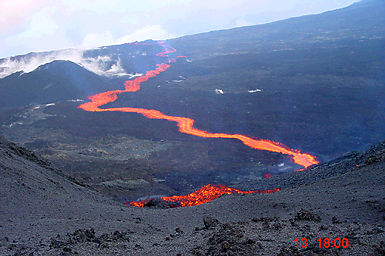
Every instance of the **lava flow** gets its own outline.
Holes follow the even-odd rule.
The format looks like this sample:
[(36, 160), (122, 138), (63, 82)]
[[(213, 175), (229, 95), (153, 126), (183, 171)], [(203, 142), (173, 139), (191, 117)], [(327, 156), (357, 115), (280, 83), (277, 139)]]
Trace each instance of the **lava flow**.
[[(204, 186), (198, 190), (187, 195), (180, 196), (162, 197), (160, 198), (165, 202), (170, 204), (171, 207), (183, 207), (200, 205), (213, 200), (225, 194), (231, 194), (235, 193), (240, 194), (249, 194), (256, 193), (260, 194), (273, 193), (279, 191), (278, 188), (270, 190), (261, 190), (243, 191), (233, 188), (222, 185), (213, 185), (209, 184)], [(147, 200), (129, 202), (125, 203), (137, 207), (144, 207), (152, 199), (145, 199)], [(172, 203), (177, 203), (177, 206), (176, 206)]]
[[(102, 106), (115, 101), (118, 99), (118, 94), (129, 92), (135, 92), (139, 90), (142, 83), (153, 77), (154, 77), (170, 68), (170, 64), (176, 62), (176, 58), (170, 58), (168, 54), (174, 53), (176, 51), (174, 48), (165, 46), (165, 42), (158, 42), (165, 50), (155, 55), (159, 57), (164, 57), (168, 59), (167, 63), (156, 64), (156, 69), (148, 71), (143, 75), (132, 80), (125, 81), (125, 89), (108, 91), (87, 97), (91, 100), (79, 106), (78, 108), (92, 112), (128, 112), (141, 114), (150, 119), (161, 119), (176, 122), (180, 132), (183, 133), (205, 138), (218, 138), (237, 139), (250, 148), (275, 152), (287, 155), (291, 158), (293, 162), (306, 168), (310, 166), (318, 163), (315, 157), (309, 154), (299, 152), (299, 150), (291, 149), (284, 145), (273, 141), (253, 139), (244, 135), (238, 134), (212, 133), (201, 130), (194, 127), (195, 120), (186, 117), (182, 117), (166, 115), (157, 110), (149, 109), (125, 107), (113, 108), (99, 108)], [(223, 194), (240, 193), (246, 194), (249, 193), (264, 193), (263, 191), (250, 191), (246, 192), (237, 190), (232, 188), (228, 188), (221, 185), (208, 185), (195, 192), (185, 196), (164, 197), (163, 200), (175, 202), (176, 200), (183, 206), (197, 205), (211, 200), (218, 197)], [(141, 206), (141, 202), (131, 202), (135, 206)], [(271, 193), (277, 190), (269, 190), (265, 193)], [(186, 56), (177, 56), (177, 58), (186, 58)]]
[[(239, 134), (211, 133), (195, 128), (194, 125), (195, 120), (184, 117), (166, 115), (157, 110), (125, 107), (115, 108), (105, 108), (107, 109), (98, 108), (108, 103), (114, 102), (118, 98), (118, 94), (129, 92), (135, 92), (139, 90), (142, 83), (168, 69), (171, 63), (176, 62), (175, 58), (168, 59), (168, 64), (166, 63), (157, 64), (157, 68), (154, 70), (147, 71), (145, 75), (138, 77), (133, 80), (129, 80), (125, 82), (125, 89), (109, 91), (87, 97), (92, 101), (83, 104), (78, 107), (86, 111), (97, 112), (115, 111), (124, 112), (129, 112), (141, 114), (150, 119), (161, 119), (176, 122), (180, 132), (183, 133), (206, 138), (222, 138), (237, 139), (243, 142), (247, 146), (254, 149), (263, 150), (289, 155), (294, 162), (306, 168), (310, 166), (318, 163), (314, 156), (304, 153), (302, 153), (298, 150), (291, 149), (279, 143), (267, 140), (261, 140), (253, 139), (243, 135)], [(164, 47), (164, 51), (157, 54), (157, 56), (168, 57), (168, 54), (177, 51), (173, 48)], [(159, 42), (163, 47), (164, 43)]]

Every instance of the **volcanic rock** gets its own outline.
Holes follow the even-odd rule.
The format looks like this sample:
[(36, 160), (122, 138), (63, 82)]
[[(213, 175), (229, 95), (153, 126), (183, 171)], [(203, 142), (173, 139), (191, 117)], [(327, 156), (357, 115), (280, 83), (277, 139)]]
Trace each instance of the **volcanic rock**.
[(300, 211), (296, 212), (295, 216), (295, 220), (301, 220), (312, 221), (319, 222), (321, 221), (321, 217), (318, 215), (312, 212), (305, 209), (301, 209)]
[(208, 229), (215, 228), (219, 223), (220, 222), (216, 219), (209, 216), (204, 216), (203, 221), (205, 228)]
[(256, 241), (244, 237), (244, 231), (239, 226), (239, 224), (233, 223), (218, 224), (219, 229), (216, 230), (207, 241), (207, 247), (203, 253), (198, 247), (192, 250), (193, 254), (198, 255), (210, 255), (214, 256), (235, 255), (255, 255)]
[(172, 202), (166, 201), (160, 198), (151, 198), (151, 199), (147, 201), (144, 205), (144, 207), (153, 208), (158, 208), (162, 209), (171, 208), (179, 207), (181, 205), (177, 202)]

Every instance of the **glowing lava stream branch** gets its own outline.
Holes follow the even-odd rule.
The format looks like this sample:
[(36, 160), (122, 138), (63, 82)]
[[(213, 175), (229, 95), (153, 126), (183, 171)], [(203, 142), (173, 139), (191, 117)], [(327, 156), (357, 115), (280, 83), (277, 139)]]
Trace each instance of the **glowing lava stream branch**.
[[(291, 149), (279, 143), (267, 140), (259, 140), (250, 138), (244, 135), (237, 134), (215, 133), (211, 133), (194, 128), (194, 120), (190, 118), (166, 115), (157, 110), (149, 109), (125, 107), (115, 108), (110, 108), (102, 109), (101, 106), (113, 102), (118, 99), (118, 94), (129, 92), (135, 92), (139, 90), (142, 83), (166, 70), (170, 67), (170, 63), (176, 62), (176, 58), (170, 58), (167, 63), (156, 64), (157, 68), (153, 70), (147, 71), (145, 75), (136, 78), (125, 82), (125, 88), (122, 90), (118, 90), (108, 91), (87, 97), (92, 101), (83, 104), (77, 107), (86, 111), (95, 112), (105, 112), (110, 111), (138, 113), (150, 119), (161, 119), (176, 122), (180, 132), (183, 133), (206, 138), (220, 138), (237, 139), (243, 142), (247, 146), (254, 149), (263, 150), (280, 153), (290, 156), (295, 163), (306, 168), (310, 166), (318, 163), (315, 157), (309, 154), (302, 153), (298, 150)], [(175, 49), (164, 46), (164, 42), (159, 42), (160, 45), (164, 47), (164, 51), (157, 54), (157, 56), (164, 57), (169, 57), (168, 54), (176, 51)], [(181, 58), (186, 56), (177, 56)]]
[[(280, 191), (278, 188), (269, 190), (259, 190), (243, 191), (233, 188), (222, 185), (213, 185), (209, 184), (204, 186), (198, 190), (187, 195), (166, 197), (160, 197), (164, 202), (168, 203), (170, 207), (181, 207), (194, 206), (202, 204), (213, 200), (225, 194), (235, 194), (233, 193), (242, 194), (269, 194)], [(124, 204), (129, 204), (136, 207), (143, 207), (151, 201), (151, 199), (148, 199), (140, 201), (127, 202)]]

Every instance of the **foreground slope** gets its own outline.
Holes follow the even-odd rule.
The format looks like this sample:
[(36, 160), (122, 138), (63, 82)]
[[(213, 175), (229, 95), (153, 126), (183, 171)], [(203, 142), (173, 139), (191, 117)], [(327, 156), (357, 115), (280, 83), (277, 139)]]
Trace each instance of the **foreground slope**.
[[(63, 176), (59, 170), (52, 168), (50, 163), (39, 158), (32, 152), (0, 138), (0, 181), (1, 193), (0, 202), (1, 208), (0, 213), (1, 255), (12, 255), (17, 252), (26, 253), (22, 248), (26, 248), (32, 244), (37, 245), (39, 241), (44, 241), (48, 234), (61, 233), (82, 226), (88, 226), (95, 221), (95, 225), (103, 229), (113, 228), (116, 224), (111, 223), (116, 221), (113, 214), (120, 211), (120, 207), (113, 202), (89, 190), (81, 184), (76, 184), (69, 179)], [(112, 222), (106, 218), (114, 218)], [(8, 243), (15, 239), (16, 243)], [(5, 248), (11, 248), (8, 252)]]
[[(17, 253), (36, 255), (71, 255), (75, 253), (82, 255), (224, 255), (230, 253), (248, 255), (362, 255), (366, 254), (381, 255), (384, 251), (385, 228), (383, 222), (385, 215), (385, 141), (363, 153), (356, 152), (304, 172), (293, 173), (274, 178), (269, 182), (277, 184), (285, 184), (279, 193), (263, 195), (225, 196), (201, 206), (171, 209), (160, 209), (123, 207), (101, 197), (88, 189), (73, 183), (59, 174), (44, 161), (36, 157), (33, 153), (1, 140), (1, 192), (0, 245), (1, 255), (13, 255)], [(349, 245), (347, 249), (324, 248), (319, 250), (316, 240), (320, 237), (333, 239), (337, 237), (349, 239)], [(297, 250), (293, 240), (297, 237), (306, 237), (309, 241), (309, 248)]]

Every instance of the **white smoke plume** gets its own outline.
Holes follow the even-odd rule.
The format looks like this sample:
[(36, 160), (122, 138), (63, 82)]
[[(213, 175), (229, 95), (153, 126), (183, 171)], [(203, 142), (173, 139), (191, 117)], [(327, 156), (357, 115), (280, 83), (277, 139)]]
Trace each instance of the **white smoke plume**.
[(51, 62), (57, 60), (71, 61), (98, 75), (105, 76), (130, 76), (130, 78), (142, 75), (140, 74), (129, 74), (122, 68), (120, 59), (114, 60), (109, 56), (98, 56), (94, 58), (90, 57), (83, 57), (84, 50), (74, 49), (68, 49), (64, 50), (61, 50), (50, 52), (39, 53), (16, 57), (9, 57), (0, 60), (0, 79), (16, 72), (28, 73), (34, 70), (40, 66)]

